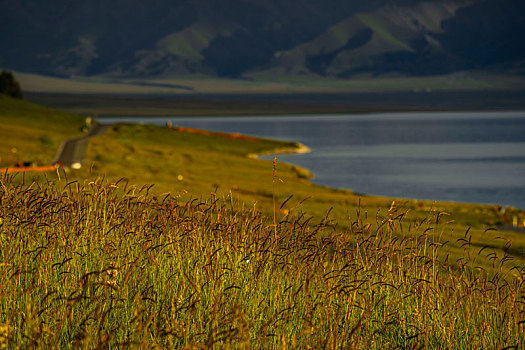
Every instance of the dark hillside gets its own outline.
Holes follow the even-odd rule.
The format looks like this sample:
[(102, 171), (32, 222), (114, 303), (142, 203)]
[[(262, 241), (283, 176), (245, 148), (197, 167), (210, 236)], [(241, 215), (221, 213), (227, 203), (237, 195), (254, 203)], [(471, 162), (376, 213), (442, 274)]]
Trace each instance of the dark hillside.
[(492, 0), (477, 4), (473, 6), (459, 10), (456, 16), (443, 22), (444, 33), (439, 38), (445, 48), (459, 58), (464, 69), (474, 69), (486, 67), (494, 68), (517, 67), (525, 68), (525, 46), (523, 42), (523, 33), (525, 33), (525, 2), (520, 0)]
[(358, 1), (338, 0), (329, 1), (315, 0), (225, 0), (220, 2), (208, 0), (159, 0), (154, 2), (117, 0), (110, 3), (99, 0), (76, 1), (56, 0), (51, 7), (48, 1), (38, 0), (15, 1), (3, 0), (0, 4), (0, 45), (4, 48), (0, 53), (0, 67), (18, 71), (67, 77), (101, 75), (112, 77), (161, 77), (194, 74), (224, 77), (250, 77), (256, 74), (270, 77), (291, 74), (316, 74), (324, 76), (348, 77), (357, 73), (419, 75), (440, 74), (466, 69), (512, 71), (523, 65), (525, 53), (519, 37), (524, 31), (525, 4), (519, 0), (460, 0), (438, 1), (404, 0), (395, 2), (387, 0)]

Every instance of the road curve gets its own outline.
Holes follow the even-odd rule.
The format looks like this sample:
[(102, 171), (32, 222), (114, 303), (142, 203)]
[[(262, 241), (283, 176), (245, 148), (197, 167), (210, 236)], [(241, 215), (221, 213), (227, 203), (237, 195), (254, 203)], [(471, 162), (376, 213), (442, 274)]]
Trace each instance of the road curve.
[(85, 136), (74, 138), (64, 141), (61, 145), (54, 160), (53, 164), (58, 163), (65, 167), (80, 168), (85, 160), (88, 142), (89, 138), (97, 136), (105, 133), (109, 125), (95, 124), (89, 131), (87, 135)]

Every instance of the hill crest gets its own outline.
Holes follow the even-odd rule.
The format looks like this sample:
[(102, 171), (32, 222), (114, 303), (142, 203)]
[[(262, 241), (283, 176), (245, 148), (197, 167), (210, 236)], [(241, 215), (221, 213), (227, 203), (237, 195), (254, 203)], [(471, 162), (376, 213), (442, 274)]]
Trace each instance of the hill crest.
[(208, 0), (163, 0), (150, 3), (123, 0), (110, 4), (97, 0), (78, 2), (60, 0), (52, 7), (42, 0), (4, 1), (0, 3), (0, 45), (11, 48), (0, 53), (0, 66), (14, 70), (62, 77), (103, 75), (107, 77), (168, 77), (190, 75), (243, 78), (267, 77), (300, 74), (344, 78), (361, 74), (379, 75), (390, 74), (413, 76), (442, 74), (473, 69), (522, 73), (525, 65), (525, 48), (520, 43), (519, 34), (525, 31), (525, 3), (519, 0), (406, 0), (400, 1), (376, 0), (366, 2), (335, 0), (328, 3), (320, 0), (299, 1), (253, 0), (226, 0), (219, 3)]

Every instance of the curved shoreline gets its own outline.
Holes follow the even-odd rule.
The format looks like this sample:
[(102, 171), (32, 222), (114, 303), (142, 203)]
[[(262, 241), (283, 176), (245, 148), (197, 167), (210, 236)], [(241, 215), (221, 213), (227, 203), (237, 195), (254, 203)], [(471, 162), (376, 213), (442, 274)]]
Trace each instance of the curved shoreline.
[(257, 153), (251, 153), (247, 155), (249, 158), (253, 158), (258, 159), (260, 155), (261, 156), (265, 155), (292, 154), (301, 154), (310, 153), (311, 149), (302, 143), (296, 142), (294, 143), (295, 147), (283, 147), (274, 149), (270, 151)]

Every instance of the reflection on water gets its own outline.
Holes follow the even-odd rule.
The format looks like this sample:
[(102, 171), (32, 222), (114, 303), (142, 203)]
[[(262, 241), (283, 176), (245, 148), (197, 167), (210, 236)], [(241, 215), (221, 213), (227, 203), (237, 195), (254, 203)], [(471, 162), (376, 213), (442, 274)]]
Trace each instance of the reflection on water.
[[(141, 120), (164, 125), (169, 119), (176, 125), (299, 141), (310, 147), (313, 152), (303, 155), (283, 155), (278, 157), (280, 161), (287, 161), (310, 169), (316, 176), (314, 182), (333, 187), (352, 189), (356, 192), (398, 197), (503, 204), (525, 208), (525, 112), (434, 112), (430, 113), (395, 113), (331, 116), (230, 117), (190, 118), (146, 118)], [(135, 122), (140, 119), (128, 118)]]

